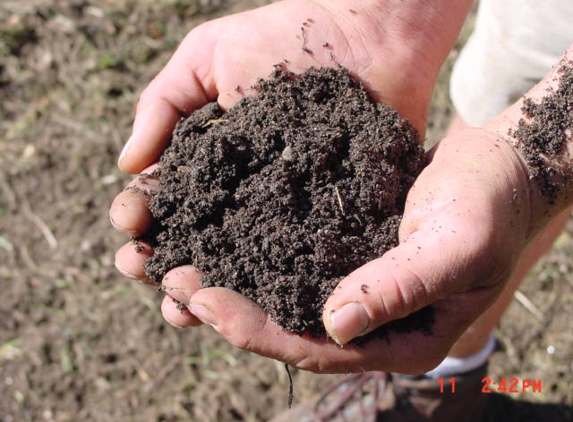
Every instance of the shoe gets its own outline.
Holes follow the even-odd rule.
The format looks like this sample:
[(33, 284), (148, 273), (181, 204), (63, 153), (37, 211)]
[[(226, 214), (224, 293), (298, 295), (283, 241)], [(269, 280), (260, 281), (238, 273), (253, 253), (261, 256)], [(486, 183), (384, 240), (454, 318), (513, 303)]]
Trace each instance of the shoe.
[(369, 372), (347, 376), (330, 387), (314, 401), (299, 405), (274, 418), (270, 422), (451, 422), (481, 422), (485, 411), (488, 395), (481, 393), (483, 385), (482, 379), (487, 375), (487, 363), (470, 372), (445, 379), (437, 380), (424, 376), (410, 376), (380, 372)]
[(499, 421), (506, 422), (573, 422), (573, 407), (559, 403), (546, 403), (518, 400), (503, 394), (493, 393), (489, 395), (484, 417), (484, 421), (490, 422), (495, 422)]

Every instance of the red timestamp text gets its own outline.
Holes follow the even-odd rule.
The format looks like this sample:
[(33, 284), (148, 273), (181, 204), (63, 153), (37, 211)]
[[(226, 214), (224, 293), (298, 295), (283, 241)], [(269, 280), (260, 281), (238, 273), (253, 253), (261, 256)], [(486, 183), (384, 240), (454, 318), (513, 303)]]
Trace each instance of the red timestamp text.
[[(486, 377), (481, 380), (482, 386), (481, 393), (486, 394), (490, 394), (495, 392), (502, 393), (509, 393), (509, 394), (530, 392), (533, 393), (542, 393), (542, 381), (538, 380), (520, 379), (516, 377), (502, 378), (496, 382), (489, 377)], [(437, 381), (439, 385), (439, 389), (440, 393), (456, 393), (456, 378), (452, 377), (446, 380), (441, 376)]]
[(495, 392), (506, 393), (523, 393), (527, 392), (538, 393), (542, 393), (542, 381), (538, 379), (539, 380), (520, 379), (516, 377), (502, 378), (497, 382), (488, 377), (482, 378), (482, 388), (481, 393), (488, 394)]

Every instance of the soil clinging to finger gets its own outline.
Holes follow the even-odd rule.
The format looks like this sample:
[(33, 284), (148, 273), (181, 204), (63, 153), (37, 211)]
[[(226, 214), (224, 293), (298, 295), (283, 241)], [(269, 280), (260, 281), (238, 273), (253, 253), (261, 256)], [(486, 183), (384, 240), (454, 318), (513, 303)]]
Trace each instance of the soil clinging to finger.
[[(145, 267), (148, 277), (158, 282), (169, 269), (191, 263), (202, 271), (202, 287), (221, 286), (235, 290), (259, 304), (279, 325), (292, 332), (320, 335), (325, 332), (320, 318), (324, 302), (345, 275), (397, 245), (397, 232), (407, 193), (425, 164), (424, 155), (417, 132), (409, 122), (388, 106), (375, 103), (366, 90), (343, 69), (321, 68), (297, 75), (280, 68), (267, 80), (260, 80), (255, 87), (258, 95), (245, 98), (225, 114), (213, 103), (180, 122), (173, 135), (172, 143), (162, 157), (158, 176), (161, 188), (153, 194), (149, 205), (157, 224), (148, 239), (156, 251)], [(423, 318), (415, 315), (409, 323), (395, 325), (394, 330), (429, 329), (431, 320), (427, 312)]]

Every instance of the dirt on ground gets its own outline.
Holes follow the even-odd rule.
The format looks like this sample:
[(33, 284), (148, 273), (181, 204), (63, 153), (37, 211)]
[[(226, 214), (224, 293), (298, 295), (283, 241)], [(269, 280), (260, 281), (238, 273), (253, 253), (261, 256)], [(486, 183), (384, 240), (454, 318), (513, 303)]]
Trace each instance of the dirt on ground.
[[(5, 0), (0, 3), (0, 265), (0, 421), (14, 421), (264, 421), (285, 409), (289, 382), (283, 365), (231, 347), (208, 327), (178, 331), (162, 320), (159, 309), (161, 293), (124, 279), (114, 268), (114, 252), (126, 239), (112, 230), (106, 213), (113, 198), (130, 179), (116, 168), (117, 157), (129, 133), (137, 97), (150, 79), (160, 70), (186, 32), (206, 19), (262, 4), (266, 1), (182, 0)], [(496, 334), (505, 348), (491, 358), (490, 378), (495, 381), (519, 379), (520, 391), (505, 393), (517, 407), (503, 421), (533, 408), (565, 411), (573, 406), (573, 335), (570, 322), (573, 305), (573, 229), (571, 224), (522, 286)], [(430, 115), (428, 144), (442, 136), (452, 111), (447, 94), (448, 71), (457, 54), (454, 50), (440, 78)], [(337, 377), (294, 371), (295, 403), (307, 399)], [(524, 380), (539, 381), (542, 389), (523, 391)]]

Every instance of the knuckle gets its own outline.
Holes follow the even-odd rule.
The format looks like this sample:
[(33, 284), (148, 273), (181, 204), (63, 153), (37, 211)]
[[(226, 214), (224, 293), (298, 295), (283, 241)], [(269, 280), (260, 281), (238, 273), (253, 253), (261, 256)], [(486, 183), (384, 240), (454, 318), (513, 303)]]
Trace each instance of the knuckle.
[(332, 362), (327, 359), (324, 359), (319, 356), (315, 356), (304, 353), (306, 354), (297, 357), (291, 364), (299, 369), (317, 374), (322, 374), (330, 372), (332, 366)]
[(248, 337), (240, 335), (223, 330), (219, 327), (217, 327), (218, 331), (226, 338), (228, 342), (237, 348), (241, 350), (250, 351), (254, 351), (252, 345), (252, 341)]

